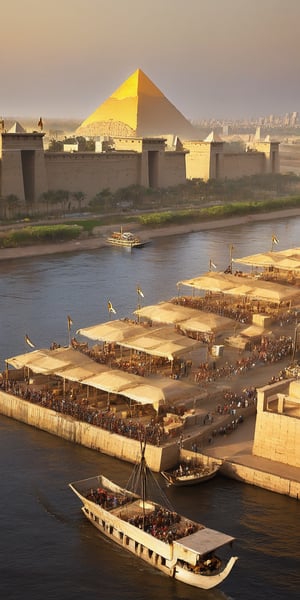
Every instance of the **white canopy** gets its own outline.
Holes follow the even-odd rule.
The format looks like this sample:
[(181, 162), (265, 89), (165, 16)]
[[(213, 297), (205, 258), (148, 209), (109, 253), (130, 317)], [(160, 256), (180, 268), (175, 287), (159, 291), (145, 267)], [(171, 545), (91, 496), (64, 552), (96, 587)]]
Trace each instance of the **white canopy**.
[[(148, 306), (142, 308), (135, 311), (135, 314), (157, 323), (167, 323), (177, 325), (184, 331), (209, 332), (215, 332), (235, 327), (235, 321), (221, 316), (170, 302), (161, 302), (156, 305)], [(182, 340), (182, 335), (178, 337)]]
[(200, 346), (200, 342), (179, 334), (173, 327), (160, 327), (156, 328), (126, 320), (115, 320), (107, 323), (95, 325), (87, 328), (80, 328), (77, 333), (90, 339), (116, 343), (121, 346), (152, 355), (166, 358), (171, 361), (176, 357), (180, 356)]
[(104, 365), (98, 363), (74, 348), (58, 348), (54, 350), (41, 349), (6, 359), (6, 363), (18, 369), (27, 368), (33, 372), (48, 375), (53, 375), (106, 391), (106, 392), (121, 395), (142, 404), (152, 404), (157, 411), (161, 404), (187, 400), (196, 398), (199, 392), (193, 385), (164, 377), (143, 377), (115, 369), (111, 369)]
[(233, 262), (241, 264), (253, 266), (258, 267), (273, 267), (280, 270), (295, 271), (300, 271), (300, 248), (294, 248), (292, 249), (285, 250), (278, 252), (269, 252), (251, 255), (241, 258), (237, 258), (233, 259)]
[(250, 276), (240, 276), (218, 272), (209, 272), (204, 275), (192, 279), (179, 282), (182, 285), (188, 286), (196, 289), (222, 293), (235, 296), (242, 296), (254, 299), (258, 299), (280, 304), (281, 302), (300, 301), (300, 289), (292, 285), (283, 285), (278, 283), (260, 280)]

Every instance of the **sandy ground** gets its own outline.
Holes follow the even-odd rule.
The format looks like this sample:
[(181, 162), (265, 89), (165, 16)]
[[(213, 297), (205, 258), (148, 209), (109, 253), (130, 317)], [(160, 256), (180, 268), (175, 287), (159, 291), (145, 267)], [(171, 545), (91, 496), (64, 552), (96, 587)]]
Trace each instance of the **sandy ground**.
[[(268, 213), (223, 219), (175, 226), (172, 225), (164, 228), (145, 229), (136, 224), (131, 224), (130, 229), (139, 235), (144, 241), (150, 241), (158, 237), (174, 235), (180, 235), (205, 230), (234, 226), (251, 222), (266, 221), (291, 217), (300, 217), (300, 208), (296, 208)], [(98, 249), (102, 247), (107, 247), (106, 237), (113, 229), (118, 230), (121, 225), (109, 226), (97, 227), (94, 236), (84, 239), (52, 244), (46, 244), (24, 247), (0, 249), (0, 260), (16, 259), (20, 258), (69, 252), (78, 252), (88, 250)]]

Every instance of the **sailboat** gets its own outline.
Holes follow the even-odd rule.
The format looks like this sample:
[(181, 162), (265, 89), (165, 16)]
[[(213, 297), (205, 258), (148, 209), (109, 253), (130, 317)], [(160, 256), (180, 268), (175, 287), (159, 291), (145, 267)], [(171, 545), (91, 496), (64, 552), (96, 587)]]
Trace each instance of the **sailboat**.
[[(146, 462), (145, 455), (145, 444), (141, 444), (141, 459), (135, 466), (126, 488), (121, 487), (102, 475), (70, 483), (70, 488), (81, 499), (83, 514), (101, 533), (140, 559), (167, 575), (188, 585), (203, 589), (211, 589), (220, 584), (227, 578), (238, 558), (232, 555), (225, 563), (218, 553), (228, 544), (231, 545), (234, 540), (231, 536), (209, 528), (175, 512), (155, 479)], [(163, 500), (163, 504), (153, 499), (153, 492), (158, 493)]]

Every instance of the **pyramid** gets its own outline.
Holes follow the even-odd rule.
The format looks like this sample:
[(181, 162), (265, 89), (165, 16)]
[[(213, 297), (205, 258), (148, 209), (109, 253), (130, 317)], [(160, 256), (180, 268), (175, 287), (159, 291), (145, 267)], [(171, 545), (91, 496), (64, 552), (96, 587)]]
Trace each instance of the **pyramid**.
[(12, 126), (8, 131), (8, 133), (26, 133), (26, 131), (19, 122), (15, 122)]
[(137, 69), (122, 85), (81, 124), (75, 134), (87, 137), (105, 136), (118, 137), (142, 137), (172, 134), (187, 138), (195, 137), (195, 131), (191, 124), (162, 93), (145, 74), (141, 69)]

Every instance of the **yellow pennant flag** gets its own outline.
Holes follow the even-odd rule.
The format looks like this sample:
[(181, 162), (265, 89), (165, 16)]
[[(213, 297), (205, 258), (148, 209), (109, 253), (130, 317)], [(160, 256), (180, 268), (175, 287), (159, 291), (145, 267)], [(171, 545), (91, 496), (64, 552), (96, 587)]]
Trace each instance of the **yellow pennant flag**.
[(70, 332), (71, 327), (73, 323), (73, 322), (70, 316), (69, 315), (67, 316), (68, 322), (68, 329)]
[(35, 344), (31, 341), (28, 335), (26, 333), (25, 337), (25, 341), (30, 347), (35, 348)]
[(108, 312), (111, 313), (116, 314), (116, 311), (113, 306), (111, 302), (109, 300), (108, 302)]

